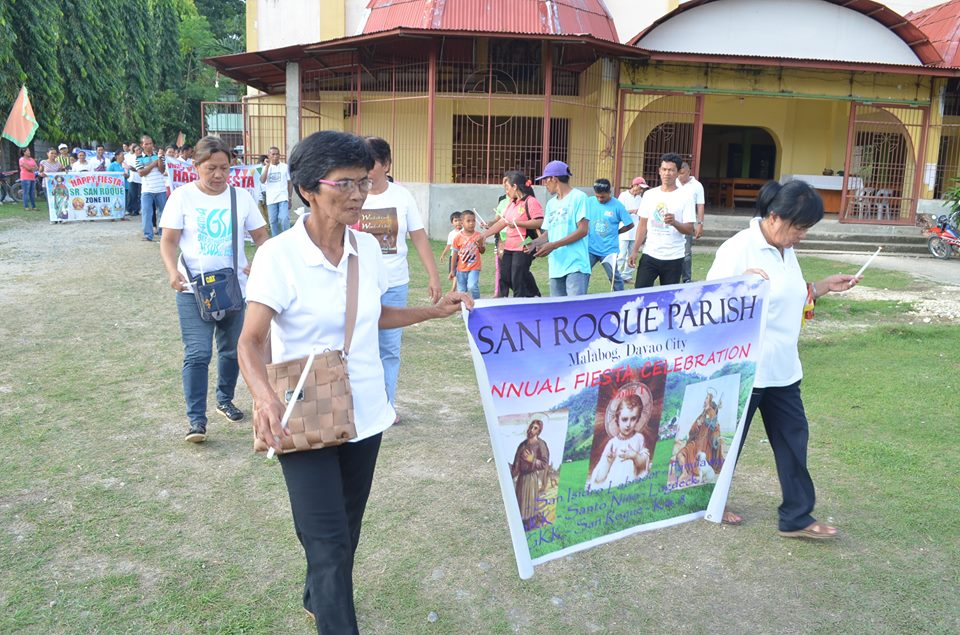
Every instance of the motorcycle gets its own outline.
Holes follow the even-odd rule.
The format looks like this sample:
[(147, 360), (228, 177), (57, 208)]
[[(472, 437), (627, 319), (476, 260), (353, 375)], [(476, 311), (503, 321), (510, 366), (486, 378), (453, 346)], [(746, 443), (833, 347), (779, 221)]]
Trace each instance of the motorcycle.
[(933, 256), (940, 259), (949, 259), (960, 251), (960, 233), (957, 228), (952, 225), (947, 215), (941, 215), (933, 222), (927, 221), (923, 230), (929, 237), (927, 243), (928, 249)]
[(18, 170), (13, 170), (11, 171), (4, 171), (0, 172), (0, 203), (6, 203), (8, 196), (16, 201), (21, 199), (17, 199), (14, 193), (14, 187), (13, 183), (16, 175), (18, 174)]

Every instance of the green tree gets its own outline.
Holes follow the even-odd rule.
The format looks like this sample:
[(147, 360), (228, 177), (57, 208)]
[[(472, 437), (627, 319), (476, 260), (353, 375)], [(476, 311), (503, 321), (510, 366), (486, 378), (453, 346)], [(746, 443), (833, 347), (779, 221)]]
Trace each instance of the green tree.
[[(61, 36), (62, 12), (59, 0), (12, 0), (12, 10), (18, 18), (12, 22), (15, 35), (15, 55), (22, 70), (23, 82), (27, 86), (32, 104), (40, 126), (37, 135), (45, 139), (57, 139), (62, 137), (59, 117), (64, 99), (63, 80), (60, 69), (59, 55)], [(7, 69), (8, 65), (4, 62), (2, 68)]]
[(22, 83), (25, 78), (15, 53), (16, 41), (15, 31), (12, 24), (13, 7), (5, 2), (0, 2), (0, 70), (0, 104), (4, 104), (2, 117), (5, 122), (9, 106), (15, 99)]
[(62, 129), (67, 137), (75, 140), (88, 139), (108, 140), (114, 136), (111, 123), (112, 97), (121, 95), (121, 77), (114, 68), (107, 53), (110, 42), (108, 36), (101, 27), (102, 14), (114, 10), (111, 3), (104, 0), (66, 0), (62, 3), (63, 23), (69, 26), (69, 33), (62, 38), (59, 54), (63, 79), (64, 99), (61, 111)]

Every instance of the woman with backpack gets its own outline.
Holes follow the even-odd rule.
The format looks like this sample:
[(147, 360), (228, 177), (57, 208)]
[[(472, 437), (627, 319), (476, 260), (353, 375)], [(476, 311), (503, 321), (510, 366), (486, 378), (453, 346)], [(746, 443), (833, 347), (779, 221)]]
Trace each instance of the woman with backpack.
[(484, 239), (495, 235), (503, 230), (507, 231), (503, 247), (503, 256), (500, 264), (502, 282), (509, 281), (509, 288), (501, 283), (498, 297), (506, 297), (512, 288), (514, 297), (539, 297), (541, 293), (530, 269), (534, 257), (523, 250), (528, 238), (533, 239), (539, 235), (539, 230), (543, 222), (544, 213), (541, 205), (534, 195), (531, 181), (520, 171), (507, 171), (504, 176), (506, 193), (510, 201), (500, 218), (490, 225), (484, 233)]

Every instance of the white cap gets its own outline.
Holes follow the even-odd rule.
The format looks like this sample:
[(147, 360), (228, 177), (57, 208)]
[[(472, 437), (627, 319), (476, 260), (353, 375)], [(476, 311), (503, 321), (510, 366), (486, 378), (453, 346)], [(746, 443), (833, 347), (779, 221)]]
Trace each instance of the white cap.
[(68, 147), (65, 143), (61, 143), (58, 147), (58, 151), (60, 149), (68, 149)]

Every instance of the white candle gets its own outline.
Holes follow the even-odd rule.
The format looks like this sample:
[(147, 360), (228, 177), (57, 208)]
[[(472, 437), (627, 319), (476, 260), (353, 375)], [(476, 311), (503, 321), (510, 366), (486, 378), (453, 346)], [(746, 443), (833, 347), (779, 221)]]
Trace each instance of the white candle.
[(851, 286), (857, 278), (861, 277), (864, 272), (868, 267), (874, 259), (880, 252), (882, 250), (882, 246), (878, 246), (876, 251), (866, 262), (855, 275), (853, 280), (850, 281)]

